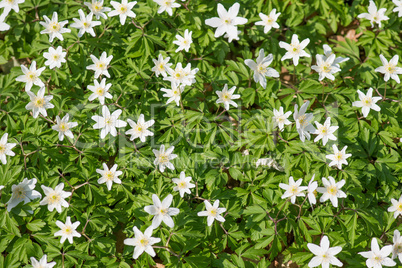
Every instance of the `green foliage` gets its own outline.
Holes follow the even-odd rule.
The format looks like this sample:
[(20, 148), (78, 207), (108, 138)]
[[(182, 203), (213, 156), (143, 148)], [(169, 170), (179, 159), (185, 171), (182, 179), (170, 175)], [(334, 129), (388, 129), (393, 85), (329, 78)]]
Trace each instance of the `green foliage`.
[[(169, 267), (266, 267), (280, 259), (290, 260), (305, 268), (312, 257), (306, 243), (318, 244), (323, 234), (328, 236), (332, 245), (344, 248), (337, 256), (346, 267), (364, 267), (365, 260), (356, 253), (369, 250), (371, 237), (381, 238), (382, 245), (391, 244), (394, 229), (402, 230), (399, 220), (387, 211), (391, 198), (398, 199), (402, 193), (402, 125), (401, 85), (392, 80), (385, 83), (382, 75), (373, 70), (381, 65), (380, 53), (388, 59), (395, 55), (401, 56), (400, 21), (391, 1), (377, 1), (377, 6), (386, 8), (390, 20), (383, 22), (383, 28), (372, 28), (368, 20), (356, 19), (357, 15), (367, 11), (368, 1), (312, 0), (241, 0), (239, 15), (248, 19), (248, 23), (239, 26), (241, 40), (228, 43), (225, 37), (214, 38), (214, 29), (204, 24), (205, 20), (217, 16), (216, 1), (184, 1), (171, 17), (165, 12), (157, 14), (158, 5), (151, 0), (138, 2), (133, 10), (138, 16), (121, 26), (118, 17), (99, 20), (103, 23), (95, 28), (96, 38), (87, 33), (79, 39), (75, 29), (50, 43), (39, 22), (56, 11), (60, 21), (78, 18), (78, 9), (88, 10), (80, 1), (26, 0), (20, 7), (20, 13), (12, 11), (6, 21), (12, 27), (9, 31), (0, 33), (0, 63), (3, 71), (0, 75), (0, 134), (9, 133), (9, 142), (17, 144), (14, 157), (7, 156), (7, 164), (0, 166), (0, 185), (6, 185), (0, 193), (0, 267), (30, 267), (30, 257), (40, 258), (45, 254), (60, 267), (146, 267), (162, 263)], [(92, 63), (90, 55), (100, 56), (103, 51), (114, 56), (109, 68), (112, 99), (106, 101), (110, 110), (123, 109), (120, 119), (137, 121), (140, 114), (144, 114), (146, 120), (154, 119), (153, 135), (144, 143), (137, 140), (132, 143), (121, 128), (116, 138), (109, 134), (103, 141), (90, 116), (101, 114), (101, 106), (97, 100), (90, 102), (87, 86), (93, 84), (93, 72), (85, 68)], [(295, 104), (300, 107), (306, 99), (311, 103), (308, 111), (314, 113), (314, 120), (323, 123), (329, 115), (332, 125), (339, 126), (336, 143), (340, 149), (346, 144), (352, 156), (341, 170), (330, 166), (325, 156), (332, 153), (331, 142), (325, 146), (312, 140), (300, 141), (295, 124), (286, 126), (281, 133), (272, 124), (273, 109), (282, 106), (285, 111), (292, 111)], [(15, 80), (21, 73), (20, 63), (28, 66), (35, 59), (39, 68), (45, 66), (43, 54), (50, 46), (68, 49), (67, 60), (60, 69), (46, 69), (40, 76), (55, 107), (47, 110), (49, 116), (34, 118), (25, 108), (29, 101), (23, 84)], [(143, 231), (150, 225), (152, 217), (143, 208), (152, 204), (151, 195), (156, 194), (162, 199), (170, 193), (174, 196), (172, 206), (180, 209), (172, 229), (163, 224), (153, 232), (153, 237), (161, 238), (155, 259), (145, 253), (133, 261), (133, 247), (123, 245), (124, 239), (134, 237), (133, 226)], [(329, 201), (312, 206), (299, 197), (294, 205), (281, 197), (283, 190), (277, 185), (288, 182), (289, 177), (303, 178), (303, 185), (307, 184), (313, 174), (321, 187), (321, 178), (331, 176), (337, 181), (347, 180), (343, 189), (348, 197), (339, 201), (339, 207), (335, 209)], [(50, 212), (36, 200), (7, 211), (6, 204), (11, 197), (12, 186), (25, 179), (37, 178), (36, 190), (43, 194), (40, 184), (53, 188), (60, 183), (65, 183), (65, 191), (73, 192), (69, 208), (63, 208), (62, 213)], [(179, 62), (199, 68), (194, 85), (186, 87), (182, 95), (182, 107), (171, 103), (167, 105), (161, 88), (170, 88), (170, 83), (150, 70), (159, 53), (170, 57), (174, 67)], [(323, 54), (322, 44), (329, 44), (337, 56), (349, 57), (332, 83), (328, 78), (318, 83), (318, 74), (311, 70), (316, 54)], [(245, 59), (256, 59), (261, 48), (275, 57), (271, 66), (282, 75), (278, 78), (268, 78), (266, 89), (254, 82), (252, 72), (244, 63)], [(279, 41), (290, 42), (292, 34), (297, 34), (300, 40), (311, 38), (306, 50), (312, 58), (302, 58), (295, 71), (291, 60), (280, 61), (286, 51), (278, 46)], [(357, 89), (365, 92), (371, 87), (385, 98), (377, 103), (381, 108), (380, 113), (371, 110), (367, 118), (361, 117), (361, 109), (351, 106), (358, 98)], [(56, 220), (64, 222), (67, 216), (81, 223), (77, 230), (84, 235), (74, 239), (74, 244), (60, 244), (60, 237), (53, 237), (57, 231)], [(197, 212), (205, 210), (203, 199), (220, 201), (220, 206), (227, 209), (224, 223), (216, 222), (208, 228), (205, 217), (197, 217)], [(161, 144), (175, 147), (174, 171), (159, 172), (155, 166), (153, 149), (159, 149)], [(75, 139), (58, 140), (58, 133), (51, 128), (57, 115), (62, 117), (67, 113), (78, 126), (72, 129)], [(114, 184), (109, 192), (104, 184), (97, 184), (100, 175), (95, 171), (103, 166), (117, 164), (122, 184)], [(223, 105), (217, 103), (216, 90), (222, 90), (225, 83), (236, 88), (238, 107), (223, 113)], [(198, 185), (183, 199), (173, 188), (172, 178), (178, 178), (182, 170)], [(273, 8), (282, 13), (278, 20), (280, 27), (264, 35), (262, 26), (253, 25), (260, 20), (259, 13), (268, 14)], [(189, 51), (175, 53), (177, 46), (173, 44), (176, 34), (182, 35), (186, 28), (193, 32), (193, 43)], [(282, 170), (255, 165), (258, 158), (274, 158)], [(227, 9), (235, 2), (222, 2)], [(34, 86), (31, 90), (36, 94), (38, 87)]]

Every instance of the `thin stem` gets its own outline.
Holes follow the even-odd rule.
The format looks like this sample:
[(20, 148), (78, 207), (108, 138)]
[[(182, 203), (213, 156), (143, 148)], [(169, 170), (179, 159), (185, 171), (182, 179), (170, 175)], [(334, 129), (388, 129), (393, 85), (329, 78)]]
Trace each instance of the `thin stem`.
[(222, 223), (219, 223), (221, 227), (227, 236), (229, 234), (223, 226)]
[(178, 254), (174, 252), (169, 248), (164, 246), (151, 246), (154, 248), (165, 249), (170, 253), (180, 259), (181, 255)]

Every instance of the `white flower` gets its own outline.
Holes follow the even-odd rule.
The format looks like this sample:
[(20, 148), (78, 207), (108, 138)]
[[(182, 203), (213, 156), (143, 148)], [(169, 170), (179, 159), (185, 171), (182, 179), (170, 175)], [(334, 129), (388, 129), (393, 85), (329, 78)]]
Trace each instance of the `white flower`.
[(106, 183), (107, 187), (107, 188), (110, 192), (113, 182), (116, 183), (121, 184), (121, 180), (117, 177), (123, 174), (123, 172), (121, 171), (117, 171), (116, 172), (118, 164), (114, 164), (112, 168), (109, 171), (108, 165), (107, 167), (106, 163), (103, 163), (103, 170), (99, 169), (96, 169), (96, 172), (100, 174), (102, 177), (97, 180), (98, 184), (101, 184)]
[(334, 154), (326, 155), (326, 158), (332, 160), (331, 164), (330, 162), (329, 165), (330, 167), (336, 165), (337, 165), (338, 169), (340, 169), (342, 168), (342, 164), (348, 165), (348, 162), (345, 160), (351, 156), (353, 155), (351, 154), (346, 154), (347, 145), (346, 147), (345, 145), (341, 151), (340, 152), (335, 144), (334, 143), (332, 147), (333, 148)]
[(170, 206), (172, 202), (173, 196), (170, 194), (161, 202), (157, 195), (153, 194), (152, 199), (154, 204), (152, 205), (146, 206), (145, 205), (144, 210), (151, 215), (154, 215), (152, 223), (152, 227), (155, 228), (159, 227), (162, 221), (169, 227), (172, 228), (174, 227), (174, 223), (172, 218), (170, 217), (176, 215), (181, 211), (177, 208), (170, 208)]
[(402, 15), (402, 0), (392, 0), (392, 1), (397, 7), (396, 6), (393, 10), (393, 12), (399, 12), (398, 15), (398, 17), (401, 17)]
[(375, 71), (378, 72), (385, 74), (384, 77), (384, 81), (388, 82), (387, 81), (391, 78), (393, 79), (398, 83), (400, 83), (399, 74), (402, 74), (402, 68), (398, 67), (396, 67), (398, 63), (399, 57), (400, 56), (396, 55), (388, 62), (386, 58), (381, 54), (380, 53), (380, 58), (383, 64), (383, 66), (376, 68)]
[(150, 226), (146, 229), (144, 233), (143, 233), (135, 226), (134, 225), (133, 229), (135, 237), (133, 238), (128, 238), (124, 240), (124, 244), (127, 245), (136, 247), (134, 249), (133, 258), (136, 259), (145, 251), (147, 253), (151, 256), (154, 257), (156, 254), (152, 246), (152, 245), (160, 242), (161, 240), (160, 238), (150, 237), (152, 236), (153, 228), (154, 227)]
[(15, 156), (15, 153), (11, 150), (18, 144), (14, 143), (7, 143), (8, 135), (8, 133), (4, 133), (1, 139), (0, 140), (0, 160), (4, 165), (7, 164), (7, 160), (6, 155), (13, 156)]
[(302, 193), (309, 187), (305, 186), (300, 186), (302, 182), (302, 178), (295, 182), (292, 176), (291, 175), (289, 178), (289, 184), (280, 183), (279, 186), (281, 188), (285, 190), (285, 193), (280, 197), (283, 199), (290, 197), (291, 197), (291, 203), (294, 204), (297, 196), (305, 196), (305, 193)]
[(402, 262), (402, 238), (399, 231), (398, 230), (394, 230), (393, 243), (392, 259), (394, 259), (398, 257), (401, 262)]
[(183, 198), (185, 193), (190, 194), (191, 194), (191, 190), (190, 189), (195, 187), (195, 184), (191, 183), (190, 182), (192, 178), (193, 177), (187, 177), (186, 178), (184, 170), (180, 174), (180, 178), (174, 178), (173, 177), (172, 182), (178, 185), (173, 188), (174, 191), (179, 191), (180, 196)]
[(317, 61), (317, 65), (313, 65), (311, 68), (317, 72), (319, 73), (319, 81), (324, 80), (322, 79), (327, 78), (333, 81), (335, 78), (333, 74), (337, 72), (341, 71), (341, 69), (335, 66), (334, 63), (335, 58), (335, 54), (330, 55), (330, 56), (325, 59), (325, 56), (317, 54), (316, 57)]
[(170, 99), (167, 100), (167, 104), (168, 104), (173, 101), (175, 101), (177, 106), (179, 106), (180, 101), (181, 97), (181, 94), (184, 90), (185, 85), (176, 85), (174, 82), (172, 85), (172, 89), (161, 88), (161, 92), (162, 91), (167, 93), (162, 96)]
[(156, 159), (154, 160), (154, 164), (157, 166), (159, 166), (159, 170), (162, 172), (164, 172), (165, 168), (166, 167), (172, 170), (174, 170), (174, 166), (170, 161), (177, 157), (177, 155), (172, 153), (174, 149), (174, 146), (172, 146), (168, 149), (165, 152), (165, 146), (163, 145), (162, 144), (159, 151), (154, 149), (152, 150), (155, 155)]
[(5, 22), (5, 21), (7, 14), (3, 12), (0, 16), (0, 31), (6, 31), (10, 29), (10, 25), (6, 23)]
[(279, 42), (279, 46), (287, 50), (286, 54), (281, 58), (281, 62), (287, 59), (293, 59), (293, 62), (296, 67), (298, 65), (299, 57), (310, 57), (310, 55), (304, 51), (304, 50), (308, 44), (309, 44), (310, 40), (309, 38), (305, 39), (300, 43), (296, 34), (293, 34), (292, 39), (290, 44), (288, 44), (282, 41)]
[(29, 69), (27, 68), (23, 65), (21, 65), (21, 69), (24, 74), (17, 77), (16, 81), (27, 83), (25, 85), (25, 91), (30, 91), (33, 85), (34, 84), (40, 87), (44, 87), (44, 84), (39, 77), (46, 67), (39, 68), (37, 71), (36, 66), (36, 61), (32, 61), (31, 65)]
[(91, 117), (96, 123), (93, 127), (95, 129), (101, 129), (101, 131), (100, 135), (101, 139), (104, 139), (109, 132), (112, 136), (117, 136), (117, 132), (116, 128), (122, 128), (126, 127), (127, 123), (123, 121), (118, 119), (118, 118), (122, 112), (121, 108), (115, 111), (111, 114), (107, 106), (102, 106), (102, 116), (100, 116), (96, 115)]
[(137, 16), (136, 15), (132, 10), (132, 9), (137, 2), (138, 1), (129, 2), (126, 0), (122, 0), (121, 4), (115, 1), (111, 1), (110, 4), (114, 7), (112, 8), (116, 9), (108, 13), (109, 17), (111, 17), (119, 15), (121, 24), (124, 25), (127, 17), (135, 18)]
[(206, 206), (206, 211), (202, 211), (197, 213), (198, 216), (207, 216), (207, 225), (210, 227), (216, 218), (217, 221), (224, 222), (225, 220), (226, 219), (219, 214), (226, 212), (226, 208), (219, 208), (219, 200), (216, 200), (212, 206), (209, 201), (205, 200), (204, 199), (205, 208)]
[(238, 106), (233, 100), (235, 99), (239, 99), (241, 95), (237, 94), (233, 94), (236, 88), (236, 86), (234, 86), (230, 89), (228, 91), (228, 86), (226, 83), (222, 91), (216, 91), (217, 96), (218, 94), (218, 101), (217, 99), (216, 103), (223, 103), (224, 105), (225, 110), (229, 111), (229, 105), (231, 105), (235, 107), (239, 107)]
[(365, 258), (367, 258), (366, 263), (367, 267), (382, 268), (382, 266), (386, 266), (391, 267), (396, 265), (396, 264), (392, 259), (388, 257), (393, 250), (393, 246), (391, 245), (384, 246), (382, 249), (380, 249), (376, 238), (374, 237), (371, 242), (371, 251), (361, 252), (357, 253), (359, 254)]
[(25, 0), (2, 0), (0, 3), (0, 8), (4, 8), (3, 13), (3, 14), (8, 15), (12, 8), (17, 14), (19, 11), (19, 7), (18, 5), (25, 2)]
[(73, 242), (73, 237), (81, 237), (81, 234), (76, 231), (76, 229), (80, 224), (79, 220), (74, 223), (71, 222), (71, 220), (70, 216), (68, 216), (65, 223), (63, 223), (57, 219), (56, 224), (61, 230), (56, 232), (53, 236), (61, 236), (60, 244), (61, 243), (62, 245), (67, 238), (69, 242), (71, 245)]
[(61, 119), (61, 121), (59, 116), (56, 116), (56, 125), (51, 127), (53, 128), (52, 129), (57, 131), (59, 132), (58, 136), (60, 141), (63, 141), (64, 137), (64, 135), (72, 139), (74, 138), (74, 136), (70, 129), (77, 126), (79, 124), (76, 122), (68, 122), (69, 120), (69, 114), (67, 114)]
[(392, 206), (388, 208), (388, 212), (394, 212), (394, 218), (396, 218), (400, 215), (402, 215), (402, 195), (398, 201), (392, 198), (391, 200)]
[(261, 158), (256, 161), (256, 167), (258, 168), (260, 166), (266, 166), (270, 168), (273, 168), (277, 170), (282, 172), (284, 171), (283, 167), (279, 165), (275, 159), (271, 158)]
[(95, 78), (97, 78), (101, 75), (105, 75), (106, 77), (110, 78), (110, 74), (109, 74), (108, 70), (107, 70), (111, 60), (113, 59), (113, 55), (110, 55), (108, 58), (106, 52), (103, 52), (100, 57), (99, 60), (95, 56), (91, 54), (90, 56), (93, 62), (93, 64), (86, 67), (86, 69), (95, 71)]
[(292, 113), (291, 111), (284, 113), (283, 108), (284, 107), (280, 107), (278, 112), (274, 107), (273, 111), (274, 115), (273, 119), (274, 123), (274, 129), (277, 125), (280, 131), (283, 131), (285, 125), (288, 125), (292, 123), (287, 119)]
[(315, 193), (318, 186), (318, 184), (315, 180), (314, 182), (315, 175), (316, 174), (314, 174), (311, 179), (308, 185), (307, 190), (308, 194), (307, 195), (309, 201), (311, 205), (316, 204), (316, 197)]
[(132, 141), (137, 138), (140, 138), (141, 142), (145, 142), (145, 138), (148, 136), (152, 136), (155, 134), (147, 129), (152, 126), (155, 122), (155, 120), (150, 120), (146, 122), (145, 122), (143, 113), (142, 115), (141, 113), (136, 124), (132, 119), (127, 119), (127, 121), (132, 128), (124, 133), (127, 135), (131, 135), (130, 141), (131, 140)]
[(237, 25), (242, 25), (248, 22), (247, 18), (237, 17), (239, 11), (240, 5), (239, 3), (234, 3), (227, 11), (222, 4), (218, 3), (217, 8), (218, 16), (220, 17), (215, 17), (205, 20), (205, 24), (212, 27), (217, 28), (215, 32), (215, 37), (220, 37), (226, 33), (229, 44), (234, 39), (238, 39), (238, 34)]
[(161, 12), (166, 11), (171, 17), (173, 13), (173, 9), (171, 8), (175, 8), (180, 7), (180, 4), (176, 3), (175, 0), (152, 0), (160, 6), (158, 10), (158, 14), (163, 13)]
[(58, 213), (62, 213), (62, 206), (65, 207), (69, 207), (69, 203), (65, 200), (64, 199), (70, 196), (73, 193), (64, 191), (63, 192), (64, 184), (65, 183), (61, 183), (55, 187), (55, 189), (41, 185), (41, 187), (43, 190), (46, 196), (40, 203), (40, 205), (48, 205), (48, 210), (52, 212), (55, 208)]
[(93, 92), (89, 97), (88, 99), (89, 101), (93, 101), (94, 99), (98, 98), (101, 105), (104, 105), (105, 103), (105, 98), (112, 99), (113, 97), (108, 91), (112, 85), (111, 83), (106, 84), (106, 78), (103, 78), (100, 83), (96, 80), (94, 80), (94, 85), (91, 85), (87, 86), (88, 89)]
[(50, 20), (45, 14), (43, 17), (45, 20), (45, 22), (39, 22), (39, 23), (46, 28), (39, 33), (44, 34), (49, 34), (49, 42), (53, 42), (53, 41), (56, 36), (59, 40), (63, 41), (64, 39), (62, 35), (64, 33), (69, 33), (72, 31), (71, 30), (67, 28), (63, 28), (68, 22), (68, 20), (58, 22), (58, 16), (57, 12), (53, 12), (52, 19)]
[(324, 187), (318, 187), (316, 192), (323, 193), (323, 194), (320, 199), (320, 202), (324, 202), (329, 199), (334, 207), (338, 207), (338, 198), (346, 198), (346, 194), (339, 188), (342, 188), (345, 183), (345, 179), (338, 182), (335, 182), (334, 178), (330, 176), (328, 176), (329, 181), (324, 177), (323, 176), (322, 181), (324, 185)]
[(195, 75), (198, 71), (198, 68), (191, 70), (191, 66), (190, 62), (183, 70), (181, 63), (177, 63), (177, 64), (174, 70), (172, 68), (165, 66), (166, 70), (169, 75), (169, 76), (164, 78), (164, 80), (172, 82), (171, 83), (173, 88), (173, 83), (177, 84), (190, 85), (195, 82)]
[(176, 50), (175, 53), (184, 49), (187, 53), (188, 52), (193, 41), (192, 40), (192, 31), (189, 32), (188, 29), (186, 29), (183, 37), (179, 35), (176, 35), (176, 39), (178, 40), (173, 41), (173, 43), (179, 46)]
[(36, 185), (37, 179), (35, 178), (28, 180), (26, 177), (24, 180), (17, 185), (12, 185), (12, 195), (10, 199), (7, 203), (7, 210), (9, 211), (16, 206), (21, 202), (24, 201), (24, 205), (25, 204), (29, 202), (34, 199), (40, 198), (42, 197), (40, 193), (34, 189)]
[(0, 190), (1, 190), (6, 187), (2, 185), (0, 185)]
[(296, 123), (296, 128), (299, 134), (300, 138), (301, 141), (304, 142), (306, 137), (309, 141), (310, 139), (310, 133), (314, 133), (316, 129), (314, 127), (310, 122), (313, 118), (313, 114), (311, 113), (305, 113), (310, 102), (306, 101), (300, 108), (299, 112), (298, 110), (298, 106), (296, 103), (294, 107), (294, 112), (293, 116)]
[(366, 95), (358, 89), (357, 92), (359, 96), (360, 101), (356, 101), (352, 103), (352, 106), (358, 107), (362, 107), (362, 113), (365, 118), (370, 113), (370, 109), (372, 109), (376, 111), (380, 111), (382, 109), (375, 103), (383, 98), (379, 97), (372, 97), (373, 89), (369, 88), (367, 93)]
[(45, 92), (45, 88), (44, 86), (39, 89), (36, 96), (33, 92), (27, 90), (27, 94), (28, 94), (30, 98), (30, 102), (24, 107), (28, 110), (32, 110), (33, 116), (33, 118), (37, 118), (40, 112), (45, 118), (47, 115), (46, 109), (53, 108), (54, 108), (54, 105), (50, 103), (50, 100), (52, 100), (53, 96), (49, 95), (50, 96), (44, 96)]
[(312, 258), (308, 265), (310, 267), (316, 267), (320, 265), (322, 265), (322, 267), (329, 267), (330, 263), (331, 264), (335, 266), (341, 267), (344, 265), (334, 256), (337, 255), (342, 249), (343, 248), (339, 246), (330, 248), (329, 246), (330, 246), (329, 240), (327, 236), (323, 236), (320, 242), (320, 246), (310, 243), (307, 244), (307, 246), (312, 253), (317, 256)]
[(93, 13), (91, 11), (86, 17), (82, 9), (79, 9), (78, 12), (80, 16), (80, 19), (74, 18), (73, 19), (75, 22), (70, 25), (70, 26), (79, 30), (78, 37), (82, 37), (84, 33), (88, 33), (95, 37), (96, 35), (93, 28), (94, 27), (102, 24), (101, 23), (100, 21), (92, 21), (93, 17)]
[(65, 63), (66, 62), (65, 57), (67, 53), (62, 51), (62, 47), (60, 46), (58, 46), (56, 50), (52, 47), (49, 47), (49, 48), (48, 52), (44, 52), (43, 55), (43, 57), (47, 59), (47, 61), (45, 61), (45, 65), (52, 69), (55, 67), (59, 68), (61, 67), (61, 63)]
[(107, 14), (106, 16), (105, 12), (109, 12), (111, 9), (111, 8), (103, 6), (104, 2), (103, 0), (92, 0), (92, 2), (91, 3), (87, 2), (84, 2), (84, 3), (96, 17), (96, 19), (99, 19), (101, 17), (105, 19), (107, 19)]
[(372, 0), (370, 0), (370, 3), (368, 9), (368, 13), (363, 13), (358, 15), (357, 17), (360, 18), (365, 18), (369, 20), (370, 20), (371, 26), (374, 27), (373, 21), (379, 24), (379, 28), (381, 28), (381, 21), (383, 20), (387, 20), (390, 18), (384, 15), (387, 10), (386, 8), (381, 8), (381, 9), (377, 11), (377, 8), (375, 4)]
[(340, 127), (338, 126), (331, 126), (331, 119), (332, 118), (328, 117), (327, 118), (323, 125), (319, 123), (316, 120), (315, 123), (317, 128), (313, 134), (317, 134), (318, 135), (314, 140), (314, 142), (318, 142), (321, 138), (325, 146), (328, 141), (328, 139), (332, 140), (336, 140), (337, 139), (335, 135), (332, 134)]
[(53, 268), (56, 264), (56, 262), (53, 262), (47, 263), (47, 254), (43, 255), (41, 259), (38, 262), (34, 257), (30, 257), (31, 263), (31, 264), (33, 267), (34, 268)]
[(259, 15), (261, 19), (261, 21), (256, 22), (255, 25), (260, 25), (264, 26), (264, 32), (265, 34), (273, 28), (279, 29), (279, 24), (276, 22), (278, 18), (281, 13), (280, 12), (276, 13), (276, 9), (274, 8), (270, 13), (268, 16), (262, 13), (259, 13)]
[[(323, 61), (325, 61), (333, 54), (332, 51), (332, 50), (328, 45), (324, 44), (323, 47), (324, 52), (324, 56), (322, 58)], [(348, 60), (349, 60), (349, 58), (337, 57), (332, 64), (334, 66), (338, 68), (340, 68), (339, 62), (340, 63), (344, 62)]]
[(266, 76), (271, 77), (279, 77), (279, 74), (275, 69), (268, 67), (272, 62), (273, 58), (272, 54), (270, 54), (266, 57), (264, 57), (264, 49), (260, 49), (259, 54), (257, 58), (257, 63), (250, 59), (247, 59), (244, 61), (247, 66), (254, 71), (254, 80), (257, 84), (259, 82), (263, 88), (266, 88)]
[(170, 57), (166, 57), (164, 60), (163, 57), (161, 54), (159, 54), (158, 59), (152, 59), (155, 65), (152, 69), (153, 73), (154, 71), (157, 78), (160, 74), (164, 77), (168, 76), (167, 75), (166, 70), (173, 64), (169, 63)]

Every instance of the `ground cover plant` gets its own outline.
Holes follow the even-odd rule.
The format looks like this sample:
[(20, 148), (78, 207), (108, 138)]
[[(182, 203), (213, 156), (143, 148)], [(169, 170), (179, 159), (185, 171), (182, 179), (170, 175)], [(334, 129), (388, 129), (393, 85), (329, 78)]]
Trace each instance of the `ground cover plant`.
[(297, 267), (402, 267), (402, 186), (402, 114), (400, 76), (402, 1), (274, 0), (248, 0), (236, 2), (156, 0), (121, 2), (111, 1), (1, 0), (0, 8), (0, 267), (280, 267), (285, 264)]

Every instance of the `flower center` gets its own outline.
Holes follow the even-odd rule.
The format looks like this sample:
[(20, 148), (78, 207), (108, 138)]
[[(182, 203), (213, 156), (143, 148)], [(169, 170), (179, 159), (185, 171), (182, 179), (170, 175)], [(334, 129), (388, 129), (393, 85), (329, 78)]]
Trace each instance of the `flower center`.
[(67, 124), (65, 123), (61, 123), (59, 127), (60, 130), (64, 132), (68, 130), (69, 129)]
[(260, 64), (261, 65), (258, 65), (257, 69), (259, 73), (263, 73), (266, 72), (266, 67), (264, 67), (264, 66)]
[(169, 161), (169, 159), (167, 155), (166, 154), (163, 154), (159, 155), (159, 162), (163, 164), (166, 163), (170, 162)]
[(102, 6), (99, 2), (95, 2), (92, 6), (94, 10), (98, 12), (102, 9)]
[(327, 192), (332, 195), (336, 195), (337, 191), (338, 191), (336, 187), (337, 186), (330, 186), (327, 188)]
[(342, 153), (339, 152), (335, 154), (335, 159), (339, 161), (342, 160), (343, 156)]
[(299, 45), (292, 45), (291, 52), (294, 54), (299, 54), (300, 53), (300, 49)]
[(397, 254), (398, 254), (402, 253), (402, 243), (396, 243), (394, 247), (395, 250)]
[(322, 125), (319, 129), (320, 134), (323, 135), (327, 135), (328, 131), (327, 127), (323, 126)]
[(180, 182), (178, 185), (179, 188), (182, 189), (186, 188), (186, 182), (182, 181), (184, 182)]
[(267, 22), (267, 24), (272, 24), (273, 23), (273, 19), (270, 17), (268, 17)]
[(53, 57), (53, 58), (56, 62), (60, 57), (58, 54), (54, 54)]
[(23, 187), (19, 186), (15, 189), (15, 191), (14, 192), (16, 196), (16, 198), (21, 199), (25, 198), (26, 194), (26, 193)]
[(103, 88), (100, 88), (100, 87), (96, 89), (96, 93), (98, 96), (102, 96), (104, 93), (104, 92)]
[(398, 211), (402, 212), (402, 203), (400, 203), (397, 208)]
[(291, 186), (289, 189), (289, 190), (292, 194), (296, 194), (298, 191), (298, 187), (296, 186)]
[(362, 101), (363, 105), (366, 106), (371, 106), (372, 102), (372, 99), (369, 97), (365, 97)]
[(98, 63), (97, 62), (96, 67), (103, 70), (104, 68), (105, 70), (106, 65), (105, 67), (105, 63), (104, 65), (101, 61), (100, 63)]
[(164, 70), (164, 64), (162, 63), (160, 64), (159, 65), (159, 70)]
[(216, 217), (217, 213), (217, 209), (215, 208), (211, 208), (209, 212), (210, 215), (214, 217)]
[(326, 262), (329, 260), (329, 255), (326, 253), (325, 252), (322, 256), (323, 261)]
[(161, 215), (166, 215), (168, 211), (168, 209), (166, 208), (161, 208), (159, 212), (160, 212)]
[(36, 74), (33, 72), (28, 72), (27, 75), (28, 79), (32, 80), (32, 81), (36, 79)]
[(69, 235), (73, 234), (71, 233), (73, 232), (71, 227), (69, 226), (67, 227), (65, 227), (64, 232), (65, 234)]
[(113, 124), (113, 120), (112, 117), (107, 117), (105, 120), (105, 124), (111, 126)]
[(55, 193), (53, 193), (48, 199), (49, 204), (53, 204), (58, 203), (60, 199), (60, 195), (59, 195)]
[(112, 181), (114, 177), (114, 173), (110, 171), (107, 171), (105, 175), (106, 179), (110, 181), (111, 179)]
[(49, 25), (49, 30), (53, 32), (58, 32), (60, 29), (61, 28), (58, 22), (51, 22)]
[(229, 18), (228, 18), (224, 20), (224, 23), (227, 24), (231, 24), (232, 22), (233, 21)]
[(222, 95), (222, 99), (225, 101), (229, 101), (231, 99), (231, 95), (229, 93), (225, 93)]
[(305, 126), (307, 123), (306, 119), (306, 115), (304, 114), (300, 116), (299, 117), (298, 119), (301, 126)]
[(121, 5), (120, 8), (121, 9), (119, 9), (121, 14), (126, 12), (127, 11), (127, 7), (125, 5)]
[(6, 149), (6, 146), (2, 144), (0, 144), (0, 156), (2, 153), (3, 155)]
[(141, 133), (142, 132), (144, 131), (144, 126), (140, 124), (137, 124), (136, 129), (136, 131)]
[(90, 26), (90, 25), (86, 20), (83, 24), (84, 28), (89, 28)]
[(376, 263), (377, 264), (381, 264), (383, 260), (384, 259), (380, 256), (375, 256), (374, 260)]
[(327, 63), (325, 63), (322, 67), (322, 71), (326, 73), (330, 72), (331, 70), (330, 65)]
[(392, 74), (395, 72), (395, 66), (393, 65), (388, 65), (386, 68), (389, 73)]
[(149, 242), (148, 239), (144, 238), (143, 238), (139, 241), (140, 243), (143, 247), (147, 246)]
[(38, 108), (40, 108), (44, 106), (45, 104), (45, 100), (43, 99), (45, 98), (37, 97), (34, 102), (34, 106)]

